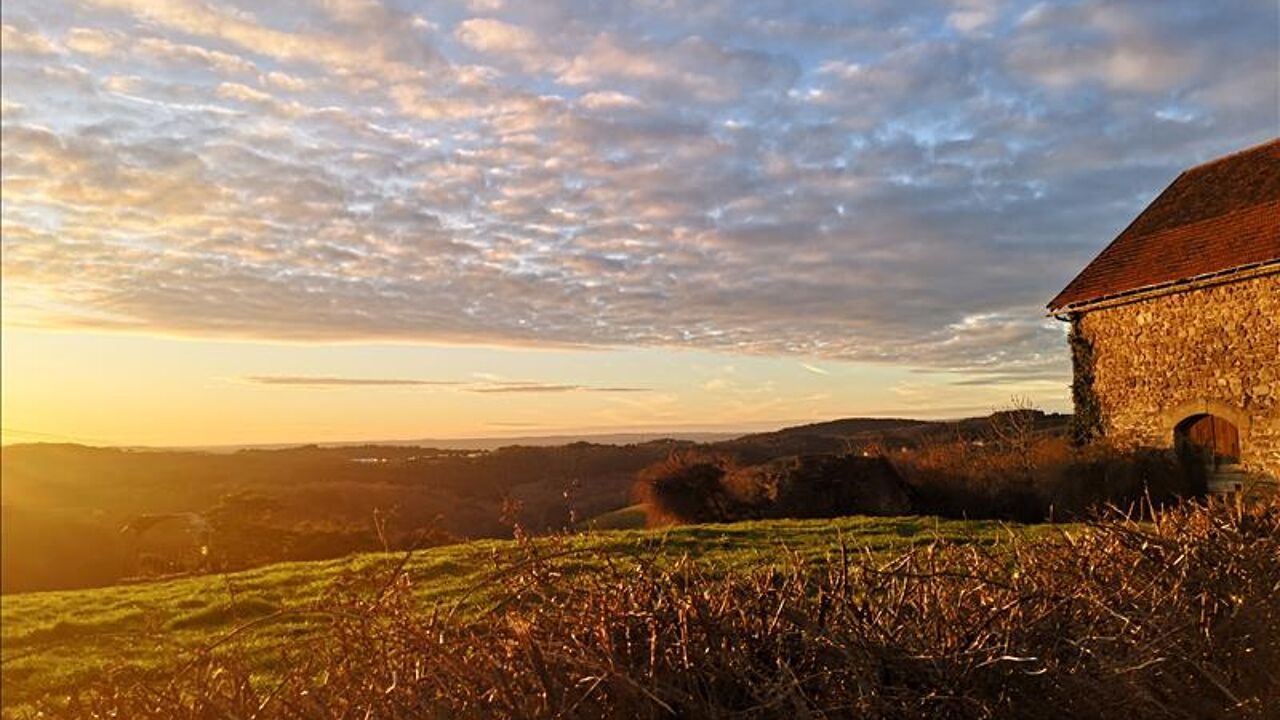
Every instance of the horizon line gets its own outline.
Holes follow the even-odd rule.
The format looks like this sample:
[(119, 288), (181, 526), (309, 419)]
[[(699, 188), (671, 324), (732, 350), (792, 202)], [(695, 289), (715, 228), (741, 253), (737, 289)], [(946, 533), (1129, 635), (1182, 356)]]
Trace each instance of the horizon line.
[[(549, 429), (539, 432), (535, 427), (526, 432), (499, 432), (484, 434), (398, 438), (359, 438), (340, 440), (296, 440), (236, 442), (205, 444), (157, 444), (117, 442), (6, 428), (0, 429), (0, 447), (11, 447), (20, 445), (67, 444), (98, 448), (170, 451), (229, 451), (243, 449), (279, 449), (310, 446), (327, 447), (369, 445), (433, 447), (429, 443), (476, 443), (509, 440), (540, 440), (618, 436), (649, 436), (662, 440), (664, 436), (691, 435), (734, 436), (776, 431), (803, 426), (848, 420), (901, 420), (921, 422), (952, 422), (983, 417), (1001, 409), (982, 406), (958, 406), (936, 409), (953, 414), (921, 416), (911, 412), (879, 411), (821, 419), (791, 419), (747, 422), (729, 425), (680, 424), (659, 426), (620, 426), (615, 428)], [(11, 440), (12, 435), (28, 435), (49, 438), (38, 440)], [(1071, 414), (1056, 410), (1044, 409), (1045, 414)]]

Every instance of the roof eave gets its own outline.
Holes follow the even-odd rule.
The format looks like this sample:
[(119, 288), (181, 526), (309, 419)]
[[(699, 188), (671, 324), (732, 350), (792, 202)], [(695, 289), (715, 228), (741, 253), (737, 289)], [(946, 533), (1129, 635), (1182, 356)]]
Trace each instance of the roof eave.
[(1047, 315), (1055, 317), (1094, 310), (1141, 301), (1152, 297), (1180, 292), (1280, 272), (1280, 257), (1268, 260), (1234, 267), (1190, 277), (1140, 287), (1122, 292), (1056, 305), (1057, 298), (1047, 306)]

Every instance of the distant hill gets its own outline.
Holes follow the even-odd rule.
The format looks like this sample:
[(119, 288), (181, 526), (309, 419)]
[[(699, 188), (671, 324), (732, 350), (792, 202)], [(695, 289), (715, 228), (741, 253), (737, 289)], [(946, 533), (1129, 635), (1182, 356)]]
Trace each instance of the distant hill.
[[(684, 431), (660, 432), (649, 432), (566, 434), (493, 437), (450, 438), (423, 438), (402, 440), (351, 441), (317, 443), (304, 445), (324, 448), (375, 447), (406, 447), (448, 450), (491, 450), (511, 446), (534, 447), (551, 447), (583, 442), (602, 445), (634, 445), (660, 440), (674, 440), (701, 443), (710, 443), (740, 437), (740, 432)], [(299, 447), (300, 443), (195, 446), (163, 449), (211, 452), (233, 452), (241, 450), (273, 450)], [(134, 449), (158, 449), (141, 447)]]
[[(993, 420), (1009, 413), (996, 413), (990, 416), (947, 421), (932, 421), (886, 418), (848, 418), (784, 428), (776, 431), (753, 434), (711, 444), (713, 448), (730, 453), (747, 463), (763, 462), (773, 458), (792, 455), (849, 452), (873, 446), (882, 449), (912, 448), (933, 440), (979, 439), (990, 433)], [(1054, 434), (1065, 432), (1070, 415), (1029, 410), (1023, 412), (1036, 432)]]
[[(131, 574), (130, 553), (119, 530), (140, 515), (194, 513), (207, 518), (214, 528), (209, 570), (235, 570), (277, 561), (334, 558), (353, 552), (468, 539), (510, 537), (515, 524), (533, 534), (567, 528), (584, 519), (602, 516), (633, 504), (631, 490), (636, 473), (680, 450), (699, 449), (730, 456), (741, 465), (753, 465), (788, 456), (916, 447), (933, 439), (979, 438), (989, 431), (989, 418), (943, 422), (902, 419), (848, 418), (732, 437), (714, 433), (632, 433), (592, 436), (591, 443), (571, 436), (445, 441), (453, 446), (353, 443), (210, 451), (95, 447), (71, 444), (20, 444), (0, 448), (0, 501), (5, 516), (0, 528), (0, 590), (7, 592), (85, 587), (113, 583)], [(1068, 415), (1029, 414), (1038, 432), (1063, 432)]]
[[(844, 418), (747, 433), (723, 431), (665, 431), (456, 438), (426, 438), (395, 440), (200, 446), (166, 448), (134, 447), (128, 449), (223, 453), (247, 450), (287, 450), (301, 448), (345, 449), (356, 448), (408, 448), (438, 450), (486, 451), (509, 447), (555, 447), (583, 443), (598, 445), (640, 445), (661, 441), (674, 441), (710, 445), (725, 449), (752, 447), (790, 448), (792, 454), (803, 452), (832, 452), (844, 449), (844, 439), (865, 440), (875, 436), (886, 436), (910, 444), (929, 436), (958, 432), (966, 436), (980, 434), (988, 428), (990, 416), (951, 420), (924, 420), (904, 418)], [(1031, 411), (1038, 417), (1037, 426), (1050, 430), (1064, 426), (1070, 415)]]

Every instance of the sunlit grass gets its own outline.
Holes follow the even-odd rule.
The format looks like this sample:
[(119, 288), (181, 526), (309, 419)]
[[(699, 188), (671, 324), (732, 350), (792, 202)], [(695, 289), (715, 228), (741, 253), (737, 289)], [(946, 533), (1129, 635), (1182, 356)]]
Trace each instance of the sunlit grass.
[[(404, 561), (422, 606), (467, 614), (486, 612), (502, 601), (502, 583), (487, 582), (491, 572), (523, 551), (512, 541), (480, 541), (419, 551), (407, 559), (401, 554), (366, 554), (330, 561), (279, 564), (231, 574), (89, 590), (31, 593), (2, 597), (3, 705), (7, 716), (43, 695), (64, 693), (116, 667), (157, 668), (173, 664), (250, 622), (253, 631), (236, 638), (236, 649), (248, 652), (268, 675), (282, 644), (326, 627), (304, 613), (340, 582), (364, 582), (366, 592), (377, 593), (371, 570), (392, 569)], [(594, 532), (551, 540), (536, 540), (535, 547), (565, 556), (558, 568), (569, 574), (590, 572), (612, 563), (635, 561), (663, 564), (688, 555), (714, 574), (787, 563), (789, 557), (819, 563), (839, 555), (842, 545), (851, 553), (888, 554), (937, 539), (990, 545), (1011, 534), (1053, 532), (1049, 526), (1012, 526), (989, 521), (959, 521), (920, 517), (871, 518), (857, 517), (832, 520), (781, 520), (681, 527), (663, 530), (622, 530)]]

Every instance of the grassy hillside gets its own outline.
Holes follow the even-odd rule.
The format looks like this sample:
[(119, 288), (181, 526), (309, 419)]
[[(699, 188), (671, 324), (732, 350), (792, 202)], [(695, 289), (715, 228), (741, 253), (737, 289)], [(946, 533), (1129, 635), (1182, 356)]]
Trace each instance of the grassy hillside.
[[(126, 666), (145, 668), (173, 667), (205, 647), (250, 658), (265, 678), (290, 640), (326, 629), (326, 621), (306, 612), (333, 592), (377, 593), (406, 556), (376, 553), (329, 561), (277, 564), (239, 573), (99, 589), (7, 595), (2, 598), (3, 656), (2, 681), (5, 716), (11, 716), (42, 696), (62, 693), (102, 677), (103, 671)], [(557, 572), (570, 577), (612, 564), (670, 562), (688, 555), (713, 574), (765, 566), (799, 557), (818, 562), (839, 555), (842, 542), (851, 551), (889, 553), (940, 538), (965, 543), (996, 543), (1010, 534), (1058, 532), (1046, 526), (1037, 528), (917, 517), (758, 522), (684, 527), (659, 531), (621, 530), (534, 541), (532, 547), (542, 554), (557, 554)], [(484, 612), (509, 601), (494, 574), (527, 556), (530, 548), (511, 541), (478, 541), (420, 551), (407, 559), (407, 570), (419, 603), (465, 614)]]
[(645, 528), (647, 524), (647, 517), (644, 504), (634, 504), (593, 517), (579, 524), (577, 529), (602, 531), (609, 530), (628, 530)]

